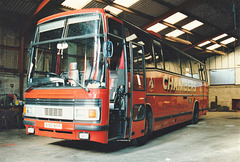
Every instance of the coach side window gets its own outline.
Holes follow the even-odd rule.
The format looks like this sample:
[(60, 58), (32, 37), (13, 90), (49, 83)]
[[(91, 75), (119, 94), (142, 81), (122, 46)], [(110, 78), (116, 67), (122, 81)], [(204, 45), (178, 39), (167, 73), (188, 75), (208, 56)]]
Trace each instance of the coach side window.
[(142, 37), (143, 42), (142, 40), (143, 43), (144, 41), (144, 45), (145, 59), (145, 67), (148, 68), (155, 68), (154, 56), (152, 50), (153, 52), (152, 47), (152, 39), (150, 38), (146, 35), (147, 36)]
[[(143, 46), (144, 48), (145, 66), (147, 68), (155, 68), (155, 64), (152, 49), (152, 39), (146, 34), (145, 33), (138, 30), (134, 28), (127, 28), (126, 26), (125, 30), (126, 40), (128, 42), (132, 41)], [(136, 48), (134, 44), (132, 48)]]
[(159, 42), (155, 40), (153, 40), (154, 53), (155, 57), (156, 63), (157, 68), (162, 69), (164, 69), (163, 62), (163, 55), (161, 46), (160, 42)]
[(180, 65), (180, 58), (179, 53), (175, 50), (164, 44), (162, 44), (163, 55), (164, 57), (165, 66), (165, 70), (179, 74), (181, 74)]
[(201, 64), (200, 63), (199, 69), (200, 79), (204, 81), (207, 81), (207, 79), (206, 66)]
[(114, 20), (109, 18), (108, 21), (108, 29), (109, 33), (113, 34), (117, 36), (123, 37), (123, 24), (120, 23)]
[(193, 77), (193, 78), (198, 79), (200, 79), (199, 74), (199, 68), (200, 64), (199, 66), (200, 63), (194, 60), (191, 60), (192, 71)]
[(192, 73), (190, 58), (182, 54), (181, 56), (180, 54), (181, 65), (181, 69), (182, 75), (190, 77), (192, 77)]

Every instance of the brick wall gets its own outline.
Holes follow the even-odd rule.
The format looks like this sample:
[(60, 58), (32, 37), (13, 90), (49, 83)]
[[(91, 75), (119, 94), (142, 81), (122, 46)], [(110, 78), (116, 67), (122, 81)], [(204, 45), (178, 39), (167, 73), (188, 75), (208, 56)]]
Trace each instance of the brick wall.
[(211, 106), (211, 102), (215, 102), (215, 96), (217, 96), (217, 104), (223, 106), (228, 106), (231, 111), (232, 109), (232, 99), (240, 99), (240, 47), (235, 48), (235, 52), (233, 52), (227, 55), (222, 55), (214, 56), (209, 58), (206, 63), (208, 71), (208, 75), (210, 78), (209, 74), (209, 70), (216, 69), (226, 69), (231, 68), (235, 69), (235, 85), (223, 85), (213, 86), (209, 86), (209, 107)]
[(225, 86), (210, 86), (209, 89), (209, 105), (211, 102), (215, 102), (215, 96), (217, 96), (217, 105), (226, 106), (228, 106), (231, 111), (232, 109), (232, 99), (240, 99), (240, 86), (238, 85), (227, 85)]

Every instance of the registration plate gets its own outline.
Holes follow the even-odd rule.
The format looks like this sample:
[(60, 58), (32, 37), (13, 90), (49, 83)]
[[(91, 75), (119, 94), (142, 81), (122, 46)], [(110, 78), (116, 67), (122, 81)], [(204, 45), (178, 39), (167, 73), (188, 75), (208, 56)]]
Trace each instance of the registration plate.
[(62, 124), (60, 123), (52, 123), (44, 122), (44, 127), (47, 128), (61, 129), (62, 129)]

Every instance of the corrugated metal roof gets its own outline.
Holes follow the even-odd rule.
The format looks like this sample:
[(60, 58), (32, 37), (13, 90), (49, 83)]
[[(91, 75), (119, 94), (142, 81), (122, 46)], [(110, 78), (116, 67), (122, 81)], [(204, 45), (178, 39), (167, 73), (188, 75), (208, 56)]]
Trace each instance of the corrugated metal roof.
[(142, 0), (138, 2), (130, 7), (131, 8), (149, 15), (156, 17), (160, 15), (169, 10), (170, 9), (166, 7), (155, 2), (151, 0)]
[(162, 1), (166, 2), (175, 6), (179, 5), (185, 1), (187, 0), (164, 0)]
[(106, 7), (106, 4), (101, 3), (96, 1), (92, 1), (83, 8), (102, 8)]
[[(240, 33), (239, 24), (238, 22), (240, 15), (239, 11), (240, 7), (240, 0), (211, 0), (207, 1), (175, 0), (139, 0), (138, 2), (132, 5), (129, 9), (136, 13), (135, 14), (124, 11), (118, 15), (123, 18), (139, 27), (146, 24), (154, 25), (157, 21), (152, 21), (159, 17), (159, 22), (163, 24), (163, 19), (169, 16), (175, 12), (181, 12), (187, 15), (187, 18), (173, 25), (173, 27), (168, 27), (158, 33), (164, 35), (176, 29), (182, 30), (181, 29), (182, 26), (194, 20), (202, 21), (205, 24), (191, 31), (194, 34), (185, 33), (178, 37), (190, 41), (194, 44), (203, 40), (214, 34), (218, 33), (225, 32), (232, 36), (237, 37), (237, 41), (236, 46), (239, 46), (240, 42), (239, 34), (237, 35), (236, 33)], [(47, 16), (64, 11), (69, 10), (69, 8), (65, 8), (60, 4), (65, 0), (53, 0), (49, 1), (47, 5), (35, 16), (33, 21), (29, 19), (36, 10), (43, 0), (0, 0), (0, 23), (6, 26), (12, 23), (11, 27), (19, 28), (25, 24), (28, 20), (32, 25), (40, 19)], [(111, 5), (113, 1), (109, 0), (93, 0), (83, 8), (104, 8), (108, 5)], [(234, 28), (234, 24), (233, 1), (235, 4), (236, 12), (236, 16), (238, 25), (236, 31)], [(170, 42), (172, 44), (180, 48), (186, 47), (186, 45)], [(197, 52), (197, 50), (190, 50), (190, 52)], [(234, 44), (227, 45), (233, 48)], [(184, 8), (180, 5), (184, 3)], [(179, 10), (174, 10), (177, 8)]]
[(130, 13), (124, 11), (124, 12), (118, 15), (120, 17), (130, 22), (135, 25), (140, 27), (141, 26), (148, 22), (149, 20), (136, 15), (134, 15)]
[(31, 14), (36, 7), (37, 7), (36, 3), (32, 3), (31, 1), (17, 0), (5, 0), (0, 7), (0, 9), (6, 9), (11, 12), (17, 13), (23, 15), (27, 15)]
[[(222, 29), (226, 29), (227, 28), (233, 24), (232, 0), (226, 0), (229, 2), (227, 2), (212, 0), (213, 1), (208, 1), (204, 3), (201, 2), (201, 1), (196, 4), (193, 4), (188, 8), (185, 10), (192, 14), (208, 22), (217, 26)], [(225, 7), (220, 7), (223, 6)]]

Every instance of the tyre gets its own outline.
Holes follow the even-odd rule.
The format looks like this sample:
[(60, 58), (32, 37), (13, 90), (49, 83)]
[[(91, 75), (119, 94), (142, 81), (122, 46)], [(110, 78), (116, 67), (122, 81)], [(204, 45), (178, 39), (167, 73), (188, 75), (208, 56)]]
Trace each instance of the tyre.
[(192, 124), (197, 124), (199, 120), (199, 107), (198, 103), (196, 103), (194, 108), (192, 120)]

